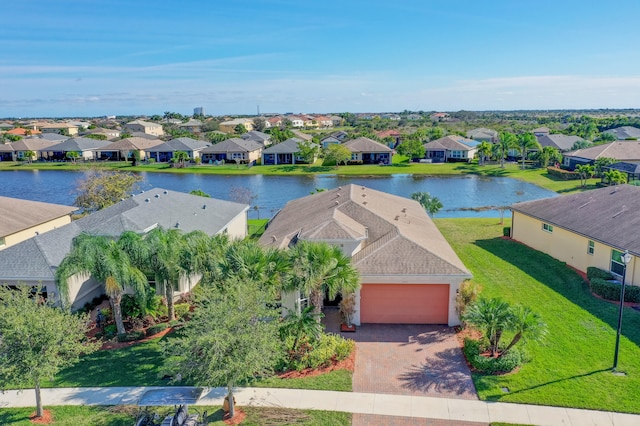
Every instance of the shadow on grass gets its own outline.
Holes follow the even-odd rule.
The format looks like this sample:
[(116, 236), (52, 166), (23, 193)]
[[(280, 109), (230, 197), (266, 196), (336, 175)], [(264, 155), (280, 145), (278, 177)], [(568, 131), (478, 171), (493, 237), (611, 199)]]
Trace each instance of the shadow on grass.
[[(17, 412), (13, 410), (9, 412), (5, 410), (0, 410), (0, 425), (7, 425), (19, 423), (25, 423), (25, 424), (29, 422), (29, 414), (26, 412)], [(35, 411), (32, 408), (31, 411)]]
[(541, 388), (550, 385), (554, 384), (582, 378), (587, 377), (601, 373), (610, 372), (610, 369), (601, 369), (599, 370), (594, 370), (594, 371), (578, 375), (576, 375), (565, 378), (554, 380), (544, 383), (537, 384), (533, 386), (510, 392), (508, 394), (512, 395), (533, 390), (534, 389)]
[[(618, 308), (616, 304), (601, 300), (592, 295), (588, 286), (577, 273), (564, 263), (548, 255), (530, 248), (518, 242), (499, 238), (475, 241), (475, 245), (500, 258), (509, 263), (562, 296), (572, 303), (584, 309), (607, 324), (613, 329), (617, 329), (618, 315)], [(623, 334), (631, 341), (640, 346), (640, 314), (631, 309), (626, 308), (623, 321)]]

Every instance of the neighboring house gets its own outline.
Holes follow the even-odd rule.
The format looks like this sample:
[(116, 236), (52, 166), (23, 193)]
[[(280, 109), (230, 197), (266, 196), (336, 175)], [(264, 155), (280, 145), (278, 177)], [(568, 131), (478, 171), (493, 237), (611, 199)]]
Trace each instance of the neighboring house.
[(438, 112), (431, 114), (430, 119), (433, 121), (438, 121), (440, 122), (445, 121), (449, 121), (450, 119), (450, 115), (447, 113), (441, 112)]
[(96, 153), (96, 158), (101, 160), (120, 161), (126, 161), (131, 159), (134, 151), (138, 151), (140, 155), (139, 159), (144, 160), (148, 158), (147, 153), (155, 147), (163, 143), (163, 141), (159, 139), (149, 139), (137, 137), (132, 137), (130, 138), (125, 138), (111, 143), (99, 149)]
[(619, 162), (603, 168), (606, 170), (616, 170), (621, 172), (625, 174), (627, 178), (627, 183), (630, 183), (634, 181), (640, 180), (640, 163)]
[(303, 140), (296, 138), (290, 138), (280, 143), (272, 146), (262, 151), (262, 165), (296, 164), (307, 162), (299, 154), (299, 149), (298, 144), (304, 142)]
[(268, 119), (267, 118), (266, 122), (269, 123), (269, 127), (278, 127), (282, 125), (282, 118), (280, 117), (272, 117)]
[(10, 143), (14, 151), (14, 160), (27, 159), (26, 152), (31, 151), (36, 154), (34, 160), (47, 157), (42, 153), (47, 153), (48, 149), (60, 143), (60, 141), (50, 141), (46, 139), (36, 138), (28, 138)]
[(0, 132), (9, 130), (14, 128), (15, 127), (12, 123), (6, 122), (0, 122)]
[(252, 140), (261, 143), (264, 147), (271, 145), (271, 136), (265, 133), (258, 131), (251, 131), (241, 135), (241, 139), (248, 140)]
[(87, 132), (88, 134), (101, 135), (106, 136), (107, 140), (111, 140), (119, 138), (121, 134), (119, 130), (113, 129), (101, 128), (97, 128), (91, 130)]
[(0, 251), (17, 244), (30, 238), (65, 225), (71, 223), (71, 214), (78, 209), (77, 207), (67, 206), (0, 196), (0, 237)]
[(320, 124), (316, 117), (312, 116), (303, 116), (305, 117), (301, 117), (304, 123), (304, 127), (307, 128), (316, 128), (320, 127)]
[(341, 141), (335, 137), (331, 135), (330, 135), (320, 140), (321, 148), (327, 150), (330, 145), (339, 144), (341, 143)]
[(48, 133), (63, 134), (69, 136), (73, 136), (78, 135), (79, 131), (78, 126), (72, 124), (66, 123), (43, 123), (37, 127), (43, 134)]
[(532, 132), (536, 137), (546, 136), (550, 134), (550, 129), (546, 127), (538, 127), (540, 128), (533, 129)]
[(621, 127), (607, 130), (602, 133), (611, 134), (615, 136), (617, 140), (634, 139), (640, 139), (640, 129), (630, 126), (623, 126)]
[[(451, 326), (460, 324), (455, 308), (456, 295), (462, 282), (472, 276), (444, 238), (422, 206), (414, 200), (374, 190), (358, 185), (348, 185), (290, 201), (269, 223), (259, 242), (264, 246), (280, 248), (290, 247), (300, 241), (321, 241), (340, 247), (343, 253), (351, 258), (353, 266), (360, 272), (361, 288), (356, 294), (356, 312), (353, 323), (447, 324)], [(283, 294), (283, 306), (292, 310), (301, 307), (301, 294)]]
[(633, 257), (627, 268), (627, 284), (640, 285), (640, 263), (636, 261), (640, 253), (640, 187), (628, 185), (617, 185), (563, 196), (515, 204), (511, 207), (513, 212), (511, 235), (512, 238), (559, 260), (584, 273), (591, 266), (606, 270), (621, 276), (623, 266), (620, 261), (620, 256), (626, 249)]
[(253, 120), (246, 118), (239, 118), (220, 123), (219, 127), (221, 132), (230, 133), (235, 133), (235, 130), (238, 125), (243, 125), (247, 131), (253, 131)]
[(201, 157), (201, 152), (208, 147), (212, 145), (208, 142), (185, 137), (180, 138), (176, 138), (155, 146), (147, 150), (147, 158), (153, 159), (158, 162), (167, 162), (171, 160), (175, 152), (180, 151), (186, 152), (190, 160), (194, 160)]
[(547, 134), (549, 135), (536, 136), (538, 143), (543, 147), (549, 146), (557, 149), (562, 152), (565, 152), (571, 150), (575, 143), (580, 141), (584, 141), (584, 139), (578, 136), (565, 135), (561, 134)]
[(402, 138), (402, 134), (397, 130), (393, 129), (389, 129), (381, 131), (380, 131), (376, 133), (376, 136), (381, 139), (391, 138), (393, 141), (390, 146), (390, 148), (395, 148), (400, 143), (401, 143)]
[(497, 131), (492, 129), (484, 128), (478, 128), (470, 130), (466, 133), (467, 138), (478, 141), (484, 141), (492, 143), (496, 143), (499, 142), (499, 135)]
[[(60, 295), (55, 282), (55, 270), (70, 251), (73, 238), (84, 232), (94, 235), (103, 235), (116, 238), (126, 231), (145, 234), (158, 226), (167, 229), (179, 229), (185, 232), (199, 230), (211, 235), (225, 233), (232, 238), (243, 239), (247, 234), (247, 217), (248, 205), (198, 196), (155, 188), (122, 201), (114, 205), (0, 251), (0, 282), (12, 285), (43, 285), (46, 296), (55, 299)], [(69, 293), (73, 308), (77, 309), (103, 292), (102, 285), (86, 274), (79, 274), (71, 278)], [(189, 291), (197, 279), (184, 277), (180, 283), (179, 293)]]
[(341, 117), (334, 115), (333, 115), (329, 117), (331, 119), (333, 126), (340, 126), (344, 123), (344, 119)]
[(139, 132), (158, 137), (164, 135), (164, 131), (162, 125), (157, 123), (153, 123), (141, 120), (134, 120), (124, 125), (123, 128), (130, 133)]
[(13, 149), (12, 143), (8, 143), (6, 144), (0, 144), (0, 161), (16, 161), (14, 147)]
[(303, 118), (296, 116), (287, 116), (286, 119), (287, 119), (291, 122), (291, 126), (293, 127), (300, 128), (304, 127), (304, 122)]
[(234, 161), (242, 163), (253, 163), (260, 158), (264, 147), (262, 143), (252, 140), (247, 140), (239, 138), (231, 138), (205, 148), (200, 152), (202, 163), (212, 163), (218, 161), (224, 161), (229, 162)]
[(40, 134), (41, 132), (37, 130), (27, 129), (20, 127), (16, 128), (14, 128), (5, 132), (7, 134), (9, 134), (19, 136), (26, 136)]
[(202, 131), (202, 127), (203, 123), (199, 120), (195, 119), (190, 119), (187, 123), (183, 123), (178, 126), (181, 129), (186, 130), (192, 133), (196, 134), (200, 134)]
[(477, 151), (477, 146), (480, 142), (457, 135), (450, 135), (424, 144), (425, 152), (425, 158), (435, 163), (464, 161), (468, 162), (473, 159)]
[(55, 133), (44, 133), (33, 136), (30, 136), (25, 139), (29, 139), (36, 138), (46, 140), (52, 142), (58, 143), (66, 140), (70, 138), (69, 136), (59, 134)]
[(393, 152), (391, 148), (381, 143), (365, 137), (360, 137), (349, 141), (343, 142), (343, 145), (349, 149), (352, 154), (351, 161), (353, 162), (365, 164), (391, 164)]
[(318, 123), (320, 127), (325, 128), (329, 127), (333, 127), (333, 122), (331, 118), (326, 116), (316, 116), (316, 118), (315, 118)]
[(44, 149), (39, 149), (40, 156), (48, 160), (67, 160), (66, 156), (68, 152), (75, 152), (79, 155), (78, 160), (92, 160), (96, 158), (95, 153), (104, 147), (111, 144), (113, 142), (106, 140), (98, 140), (87, 138), (80, 138), (71, 138)]
[(640, 142), (636, 141), (617, 141), (606, 144), (598, 145), (565, 153), (563, 154), (563, 165), (573, 170), (576, 165), (587, 164), (593, 164), (599, 158), (612, 158), (622, 162), (640, 162)]

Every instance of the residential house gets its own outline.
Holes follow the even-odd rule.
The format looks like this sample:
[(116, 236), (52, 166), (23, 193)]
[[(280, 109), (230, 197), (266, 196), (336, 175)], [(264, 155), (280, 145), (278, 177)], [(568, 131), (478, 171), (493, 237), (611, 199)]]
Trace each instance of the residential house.
[(140, 160), (146, 160), (148, 157), (148, 151), (165, 142), (157, 138), (153, 139), (149, 139), (137, 137), (132, 137), (130, 138), (125, 138), (108, 144), (96, 151), (96, 158), (101, 160), (120, 161), (126, 161), (131, 160), (134, 152), (138, 152)]
[(70, 137), (65, 135), (54, 133), (43, 133), (35, 135), (31, 136), (29, 136), (25, 139), (36, 139), (34, 138), (46, 140), (52, 142), (58, 143), (66, 140), (70, 138)]
[(609, 271), (618, 276), (622, 276), (621, 254), (628, 250), (633, 257), (627, 268), (626, 284), (640, 285), (640, 264), (637, 260), (640, 252), (640, 187), (628, 185), (618, 185), (558, 197), (519, 203), (512, 206), (513, 215), (511, 233), (512, 238), (555, 258), (582, 272), (586, 272), (588, 267), (595, 267)]
[(558, 134), (547, 134), (549, 135), (536, 136), (537, 141), (542, 147), (549, 146), (557, 149), (562, 152), (568, 151), (572, 149), (576, 142), (583, 141), (585, 140), (578, 136)]
[(331, 118), (326, 116), (325, 116), (320, 115), (315, 118), (317, 122), (321, 128), (333, 127), (333, 122)]
[(105, 136), (107, 140), (112, 140), (116, 139), (120, 137), (120, 131), (116, 129), (100, 128), (96, 128), (87, 132), (87, 134), (100, 135), (101, 135)]
[(320, 127), (320, 123), (319, 122), (316, 118), (315, 116), (306, 115), (301, 117), (303, 121), (305, 129), (306, 128), (316, 128), (316, 129)]
[[(351, 184), (290, 201), (270, 222), (259, 242), (262, 246), (286, 249), (301, 241), (327, 242), (340, 248), (360, 274), (361, 288), (356, 293), (356, 312), (352, 323), (445, 324), (452, 326), (460, 323), (455, 308), (456, 295), (463, 281), (472, 277), (470, 273), (449, 245), (421, 205), (414, 200), (378, 191), (362, 186)], [(283, 295), (283, 306), (291, 310), (300, 309), (305, 302), (304, 295), (295, 292)]]
[(61, 142), (59, 141), (50, 141), (46, 139), (33, 137), (34, 138), (25, 138), (10, 144), (14, 152), (13, 160), (15, 161), (23, 159), (25, 160), (29, 159), (27, 153), (30, 151), (36, 154), (30, 159), (35, 160), (45, 157), (48, 157), (42, 153), (45, 152), (51, 147)]
[(546, 136), (550, 134), (550, 129), (546, 127), (539, 127), (537, 128), (532, 130), (532, 133), (537, 137)]
[(16, 161), (14, 147), (13, 149), (12, 143), (8, 143), (6, 144), (0, 144), (0, 161)]
[(268, 119), (267, 118), (266, 123), (269, 123), (269, 127), (278, 127), (282, 126), (283, 122), (281, 117), (272, 117)]
[(172, 159), (175, 152), (180, 151), (187, 153), (190, 160), (195, 160), (201, 157), (201, 152), (208, 147), (212, 145), (208, 142), (185, 137), (176, 138), (155, 146), (147, 150), (147, 157), (157, 162), (167, 162)]
[(123, 128), (130, 133), (139, 132), (143, 133), (157, 137), (164, 135), (164, 131), (162, 125), (157, 123), (153, 123), (141, 120), (134, 120), (124, 125)]
[(83, 160), (92, 160), (96, 158), (95, 153), (104, 147), (111, 144), (112, 142), (104, 140), (98, 140), (87, 138), (77, 137), (79, 138), (71, 138), (43, 149), (38, 150), (41, 157), (47, 160), (66, 160), (67, 153), (72, 152), (78, 153), (78, 159)]
[(331, 135), (327, 135), (329, 136), (324, 137), (320, 142), (322, 149), (328, 149), (330, 145), (339, 144), (342, 142), (337, 138)]
[(198, 134), (202, 133), (202, 128), (203, 124), (200, 120), (194, 119), (190, 119), (189, 121), (185, 123), (181, 123), (178, 127), (181, 129), (186, 130), (194, 134)]
[(219, 126), (221, 131), (228, 133), (235, 133), (235, 130), (238, 125), (243, 125), (247, 131), (253, 131), (253, 120), (248, 118), (238, 118), (236, 119), (230, 120), (222, 122)]
[(351, 162), (354, 164), (386, 164), (388, 165), (392, 163), (393, 150), (386, 145), (365, 137), (360, 137), (349, 141), (343, 142), (343, 145), (349, 149), (352, 153)]
[(617, 141), (606, 144), (594, 146), (565, 153), (563, 156), (563, 165), (572, 170), (579, 164), (593, 164), (599, 158), (612, 158), (619, 161), (628, 162), (640, 162), (640, 141), (630, 140), (628, 141)]
[[(131, 231), (141, 234), (145, 234), (155, 228), (178, 229), (187, 232), (199, 230), (211, 235), (226, 234), (233, 238), (243, 239), (247, 234), (247, 217), (248, 205), (155, 188), (124, 200), (114, 205), (52, 230), (19, 243), (0, 252), (0, 282), (12, 285), (43, 285), (46, 297), (56, 300), (60, 294), (55, 281), (55, 271), (66, 255), (70, 252), (73, 238), (83, 232), (95, 235), (102, 235), (116, 238), (126, 231)], [(103, 293), (103, 285), (87, 274), (78, 274), (71, 279), (69, 293), (73, 309), (81, 308), (84, 304)], [(188, 291), (197, 283), (199, 277), (191, 276), (180, 279), (178, 294)]]
[(430, 115), (430, 119), (433, 121), (443, 122), (444, 121), (449, 121), (450, 119), (450, 115), (447, 113), (441, 112), (437, 112)]
[(640, 139), (640, 129), (630, 126), (624, 126), (616, 128), (607, 130), (602, 133), (614, 135), (617, 140), (621, 140)]
[(630, 183), (634, 181), (640, 180), (640, 163), (619, 162), (603, 168), (606, 170), (616, 170), (626, 175), (627, 183)]
[(0, 216), (2, 219), (0, 222), (0, 250), (13, 246), (34, 236), (39, 235), (67, 224), (71, 223), (71, 216), (72, 212), (76, 211), (78, 207), (67, 206), (0, 196)]
[(262, 151), (262, 165), (269, 165), (292, 164), (306, 163), (305, 159), (299, 155), (300, 150), (298, 145), (304, 141), (298, 138), (290, 138), (280, 143), (273, 145)]
[(285, 119), (290, 121), (291, 122), (291, 126), (296, 128), (300, 128), (304, 127), (305, 122), (303, 118), (298, 116), (289, 116), (285, 117)]
[(423, 116), (419, 114), (413, 113), (406, 115), (406, 119), (410, 121), (418, 121), (423, 119)]
[(0, 132), (6, 131), (14, 128), (15, 127), (12, 123), (6, 122), (0, 122)]
[(25, 136), (36, 135), (42, 133), (38, 130), (26, 129), (21, 127), (17, 127), (12, 129), (5, 132), (7, 134), (19, 136)]
[(202, 163), (207, 163), (211, 164), (215, 162), (235, 162), (247, 164), (253, 164), (260, 158), (264, 147), (262, 143), (252, 140), (247, 140), (239, 138), (231, 138), (205, 148), (200, 152)]
[(478, 141), (484, 141), (492, 143), (499, 143), (499, 135), (497, 131), (492, 129), (484, 128), (477, 128), (470, 130), (466, 133), (467, 138)]
[(434, 140), (424, 144), (425, 150), (425, 159), (430, 160), (435, 163), (464, 161), (468, 162), (472, 160), (477, 152), (477, 147), (480, 142), (457, 135), (450, 135)]
[(332, 115), (328, 118), (330, 118), (334, 127), (340, 126), (344, 123), (344, 119), (342, 117), (334, 115)]
[(261, 143), (264, 147), (271, 145), (271, 135), (258, 131), (251, 131), (239, 136), (245, 140), (252, 140)]
[(51, 133), (60, 134), (68, 136), (73, 136), (78, 135), (79, 131), (78, 126), (68, 123), (43, 123), (38, 126), (38, 130), (39, 130), (43, 133)]
[(389, 145), (390, 148), (396, 148), (399, 143), (400, 145), (402, 138), (402, 134), (398, 130), (394, 129), (386, 129), (388, 130), (383, 130), (376, 133), (377, 137), (383, 140), (389, 139), (392, 141)]

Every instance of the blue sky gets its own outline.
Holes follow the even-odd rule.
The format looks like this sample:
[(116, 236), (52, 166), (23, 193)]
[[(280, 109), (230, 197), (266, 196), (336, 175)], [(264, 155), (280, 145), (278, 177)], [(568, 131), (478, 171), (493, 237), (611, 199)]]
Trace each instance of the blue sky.
[(169, 110), (191, 115), (195, 106), (204, 106), (209, 114), (255, 114), (258, 104), (261, 112), (368, 112), (414, 110), (430, 111), (595, 108), (631, 108), (640, 106), (640, 35), (638, 28), (640, 2), (623, 0), (606, 3), (589, 0), (484, 1), (472, 0), (321, 1), (312, 3), (283, 0), (204, 1), (120, 0), (22, 0), (7, 2), (0, 9), (0, 117), (87, 116), (134, 114), (160, 114)]

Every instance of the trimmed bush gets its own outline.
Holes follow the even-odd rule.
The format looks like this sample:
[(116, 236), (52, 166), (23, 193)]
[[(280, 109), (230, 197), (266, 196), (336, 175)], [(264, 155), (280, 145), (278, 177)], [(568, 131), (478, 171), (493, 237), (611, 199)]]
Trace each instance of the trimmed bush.
[(606, 271), (596, 267), (588, 267), (587, 270), (587, 276), (589, 280), (591, 280), (595, 278), (599, 278), (605, 280), (610, 280), (614, 279), (614, 276), (608, 271)]
[(580, 179), (580, 175), (576, 172), (565, 170), (559, 168), (553, 167), (547, 167), (547, 173), (553, 176), (563, 180), (575, 180)]
[(129, 342), (138, 340), (144, 337), (145, 336), (144, 332), (140, 331), (134, 331), (129, 333), (119, 334), (117, 337), (118, 342)]
[[(605, 279), (599, 278), (594, 278), (590, 280), (591, 288), (594, 293), (607, 300), (618, 301), (620, 300), (620, 296), (621, 288), (619, 283), (606, 281)], [(624, 301), (636, 303), (640, 302), (640, 287), (627, 285), (625, 288), (625, 292)]]
[(295, 370), (300, 371), (309, 368), (320, 368), (329, 366), (334, 362), (340, 361), (345, 359), (351, 354), (355, 347), (355, 341), (345, 339), (338, 335), (327, 333), (323, 333), (318, 340), (312, 344), (306, 343), (300, 345), (300, 349), (293, 354), (293, 336), (290, 336), (285, 339), (285, 345), (290, 356), (282, 366), (281, 370)]
[(160, 323), (147, 328), (146, 333), (147, 336), (151, 336), (161, 332), (165, 330), (169, 327), (169, 324), (165, 323)]
[(465, 338), (463, 351), (467, 360), (477, 371), (488, 374), (504, 373), (512, 371), (525, 362), (523, 354), (521, 351), (515, 348), (510, 349), (504, 356), (498, 358), (486, 357), (480, 354), (484, 348), (480, 341), (468, 338)]

